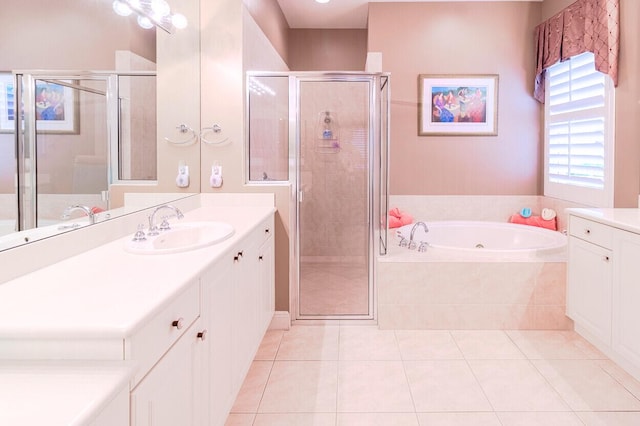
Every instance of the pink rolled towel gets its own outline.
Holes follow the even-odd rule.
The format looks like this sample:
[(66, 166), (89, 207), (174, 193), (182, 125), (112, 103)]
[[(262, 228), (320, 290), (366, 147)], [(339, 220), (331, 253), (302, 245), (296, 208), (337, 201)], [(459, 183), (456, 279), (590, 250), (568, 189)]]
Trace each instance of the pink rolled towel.
[(389, 228), (397, 228), (409, 224), (413, 222), (413, 218), (408, 213), (402, 212), (397, 208), (392, 208), (389, 212)]
[(557, 229), (557, 225), (556, 218), (549, 220), (545, 220), (540, 216), (531, 216), (527, 218), (522, 217), (520, 214), (515, 214), (510, 217), (509, 222), (512, 223), (521, 224), (540, 227), (545, 228), (556, 231)]

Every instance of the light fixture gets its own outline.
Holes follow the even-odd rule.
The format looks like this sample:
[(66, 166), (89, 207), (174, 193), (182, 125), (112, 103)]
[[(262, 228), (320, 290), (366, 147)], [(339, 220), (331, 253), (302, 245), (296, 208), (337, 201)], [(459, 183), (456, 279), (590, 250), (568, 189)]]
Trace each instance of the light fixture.
[(174, 28), (179, 29), (186, 28), (188, 23), (185, 16), (178, 13), (172, 14), (170, 6), (166, 0), (115, 0), (113, 3), (113, 8), (116, 13), (121, 16), (128, 16), (134, 11), (137, 15), (137, 22), (142, 28), (149, 29), (155, 26), (169, 33), (173, 32)]
[(130, 15), (132, 12), (132, 10), (129, 5), (119, 0), (115, 0), (113, 3), (113, 8), (116, 14), (120, 15), (125, 17)]
[(150, 18), (140, 15), (137, 17), (137, 21), (138, 25), (144, 29), (149, 29), (153, 28), (154, 25)]
[(171, 11), (170, 8), (169, 4), (164, 0), (152, 0), (151, 5), (151, 9), (156, 17), (163, 17), (169, 15)]
[(318, 3), (323, 4), (329, 3), (330, 0), (314, 0)]
[(171, 19), (174, 26), (178, 29), (185, 29), (188, 23), (187, 18), (183, 15), (179, 13), (175, 13), (177, 14), (172, 15)]

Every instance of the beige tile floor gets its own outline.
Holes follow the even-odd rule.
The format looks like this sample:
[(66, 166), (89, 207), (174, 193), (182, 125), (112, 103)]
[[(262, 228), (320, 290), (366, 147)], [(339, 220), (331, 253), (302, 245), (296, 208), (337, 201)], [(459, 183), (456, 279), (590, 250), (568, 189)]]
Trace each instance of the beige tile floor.
[(625, 426), (640, 425), (640, 384), (573, 331), (444, 331), (380, 330), (372, 326), (294, 326), (288, 332), (268, 330), (225, 426), (325, 426), (418, 426), (422, 425), (509, 426), (542, 425), (547, 426), (598, 425)]

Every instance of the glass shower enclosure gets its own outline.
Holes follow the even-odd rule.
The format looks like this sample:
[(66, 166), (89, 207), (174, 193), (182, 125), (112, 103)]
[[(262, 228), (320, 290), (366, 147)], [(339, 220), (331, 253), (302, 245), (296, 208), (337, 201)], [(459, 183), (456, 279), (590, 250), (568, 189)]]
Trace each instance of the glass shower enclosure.
[[(281, 176), (280, 183), (290, 185), (292, 189), (291, 208), (295, 209), (295, 230), (290, 237), (291, 252), (290, 265), (290, 307), (293, 320), (359, 319), (375, 320), (375, 256), (386, 251), (387, 174), (389, 104), (389, 76), (385, 74), (351, 73), (297, 73), (279, 74), (251, 73), (247, 78), (255, 86), (262, 86), (262, 93), (249, 93), (249, 148), (248, 182), (257, 183), (266, 176)], [(287, 162), (290, 167), (284, 176), (281, 167), (274, 167)], [(284, 138), (289, 140), (288, 150), (282, 149)], [(286, 117), (289, 124), (288, 129), (280, 125)], [(287, 78), (288, 85), (283, 84), (282, 77)], [(268, 184), (278, 184), (272, 178)]]

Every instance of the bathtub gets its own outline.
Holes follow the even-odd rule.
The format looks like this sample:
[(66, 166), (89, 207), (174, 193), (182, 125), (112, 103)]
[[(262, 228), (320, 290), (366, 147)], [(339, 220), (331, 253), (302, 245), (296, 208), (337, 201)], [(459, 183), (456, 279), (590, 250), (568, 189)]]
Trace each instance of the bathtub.
[(565, 316), (566, 262), (566, 236), (559, 232), (523, 225), (494, 222), (452, 221), (427, 222), (428, 233), (417, 227), (413, 238), (418, 244), (423, 241), (428, 243), (426, 251), (421, 252), (398, 246), (401, 238), (409, 239), (413, 224), (390, 231), (387, 255), (377, 257), (378, 324), (381, 329), (548, 329), (564, 330), (573, 329), (572, 321)]
[[(456, 251), (472, 254), (485, 254), (489, 253), (504, 255), (538, 256), (550, 253), (559, 253), (565, 249), (567, 242), (566, 236), (561, 233), (547, 229), (517, 224), (494, 222), (468, 221), (439, 221), (435, 222), (425, 222), (429, 232), (425, 232), (422, 226), (416, 226), (413, 239), (419, 244), (423, 242), (427, 242), (427, 251), (434, 249), (439, 251), (443, 250)], [(402, 238), (409, 241), (414, 224), (410, 224), (397, 229), (395, 234), (397, 243)]]

